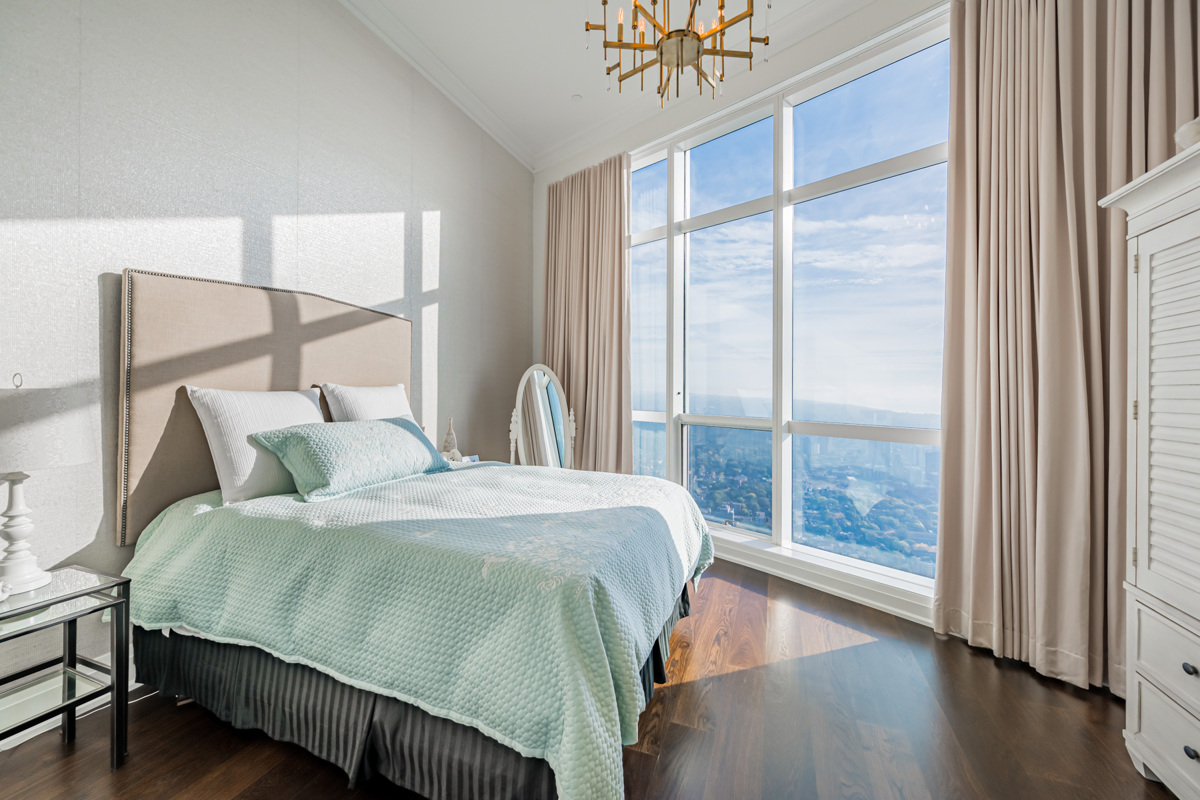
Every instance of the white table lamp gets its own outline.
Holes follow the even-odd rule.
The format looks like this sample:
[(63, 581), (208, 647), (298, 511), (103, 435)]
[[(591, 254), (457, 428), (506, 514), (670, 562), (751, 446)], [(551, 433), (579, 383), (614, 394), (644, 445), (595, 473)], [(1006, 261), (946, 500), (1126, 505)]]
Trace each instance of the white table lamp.
[(0, 389), (0, 480), (8, 483), (8, 506), (1, 516), (0, 536), (7, 544), (0, 562), (0, 582), (9, 584), (13, 593), (27, 592), (47, 584), (52, 577), (40, 568), (27, 540), (33, 530), (28, 508), (24, 505), (23, 486), (28, 472), (90, 463), (94, 458), (94, 443), (88, 392), (80, 388)]

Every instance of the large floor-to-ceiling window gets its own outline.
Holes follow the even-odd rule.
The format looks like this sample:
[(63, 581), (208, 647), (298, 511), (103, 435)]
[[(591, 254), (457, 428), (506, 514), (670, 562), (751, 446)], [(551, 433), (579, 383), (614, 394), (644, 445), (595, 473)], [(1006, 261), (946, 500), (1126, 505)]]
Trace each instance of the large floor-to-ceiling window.
[(687, 486), (715, 530), (767, 541), (790, 557), (820, 556), (824, 562), (858, 567), (857, 574), (929, 580), (936, 567), (949, 93), (949, 44), (937, 23), (857, 54), (757, 103), (635, 154), (631, 191), (631, 237), (634, 432), (636, 471), (677, 480)]

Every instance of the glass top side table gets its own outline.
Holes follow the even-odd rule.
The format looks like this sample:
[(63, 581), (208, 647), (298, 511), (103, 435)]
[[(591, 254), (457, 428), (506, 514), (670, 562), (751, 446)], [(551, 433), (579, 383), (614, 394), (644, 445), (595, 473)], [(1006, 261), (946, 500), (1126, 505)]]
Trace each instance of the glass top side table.
[[(111, 765), (114, 770), (123, 765), (127, 750), (129, 664), (129, 579), (79, 567), (67, 567), (51, 571), (52, 582), (32, 591), (12, 595), (0, 603), (0, 644), (55, 626), (62, 626), (63, 643), (61, 656), (0, 677), (0, 741), (61, 714), (61, 731), (64, 742), (74, 741), (77, 707), (107, 694), (111, 701)], [(77, 623), (81, 617), (111, 609), (111, 668), (76, 653)], [(109, 677), (107, 685), (78, 670), (82, 666)]]

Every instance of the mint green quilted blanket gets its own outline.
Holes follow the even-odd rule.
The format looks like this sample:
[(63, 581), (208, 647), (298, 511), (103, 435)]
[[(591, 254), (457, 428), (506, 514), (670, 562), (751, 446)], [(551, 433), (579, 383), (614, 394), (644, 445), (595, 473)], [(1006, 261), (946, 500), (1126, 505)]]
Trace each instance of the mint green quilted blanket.
[(217, 641), (257, 646), (286, 661), (306, 664), (349, 684), (414, 704), (433, 714), (470, 725), (528, 757), (544, 758), (554, 770), (560, 797), (570, 800), (623, 797), (622, 745), (637, 741), (637, 720), (645, 704), (638, 673), (686, 581), (699, 575), (712, 563), (712, 543), (700, 511), (685, 489), (659, 479), (556, 469), (483, 464), (386, 483), (323, 502), (304, 503), (298, 495), (267, 497), (221, 507), (219, 491), (181, 501), (163, 512), (143, 533), (125, 575), (131, 578), (132, 619), (147, 630), (182, 626)]

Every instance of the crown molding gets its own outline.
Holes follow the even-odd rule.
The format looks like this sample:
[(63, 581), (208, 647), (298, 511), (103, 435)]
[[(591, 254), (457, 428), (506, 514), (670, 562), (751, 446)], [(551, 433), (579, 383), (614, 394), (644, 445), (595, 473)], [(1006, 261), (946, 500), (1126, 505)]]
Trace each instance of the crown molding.
[(524, 166), (532, 172), (535, 161), (534, 154), (490, 108), (484, 101), (480, 98), (394, 14), (378, 0), (338, 0), (343, 6), (402, 57), (423, 77), (442, 93)]

